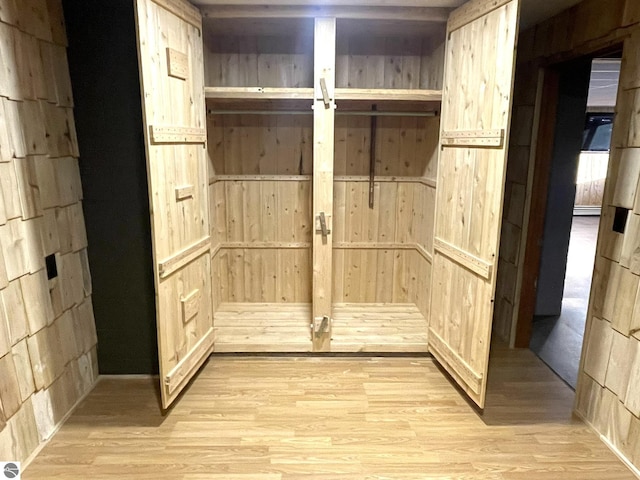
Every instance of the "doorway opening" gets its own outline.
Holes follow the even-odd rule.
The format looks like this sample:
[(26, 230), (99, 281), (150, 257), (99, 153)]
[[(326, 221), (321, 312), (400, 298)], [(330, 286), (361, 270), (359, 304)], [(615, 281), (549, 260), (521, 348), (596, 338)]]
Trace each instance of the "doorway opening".
[[(546, 204), (531, 212), (528, 246), (532, 235), (538, 235), (539, 260), (537, 266), (529, 265), (524, 268), (537, 268), (537, 274), (531, 294), (531, 333), (527, 344), (548, 366), (572, 388), (576, 387), (593, 273), (600, 218), (614, 213), (602, 209), (620, 67), (620, 54), (617, 52), (605, 58), (582, 59), (556, 67), (550, 73), (556, 83), (557, 102), (552, 142), (548, 151), (546, 169), (537, 170), (537, 175), (546, 175)], [(536, 160), (536, 170), (541, 165), (539, 156)], [(538, 190), (536, 194), (543, 195), (544, 190)]]

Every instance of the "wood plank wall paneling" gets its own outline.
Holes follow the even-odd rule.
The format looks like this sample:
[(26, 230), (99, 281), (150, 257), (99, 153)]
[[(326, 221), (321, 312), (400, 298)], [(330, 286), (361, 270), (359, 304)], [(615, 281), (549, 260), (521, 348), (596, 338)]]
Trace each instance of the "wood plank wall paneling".
[(214, 310), (221, 303), (238, 302), (311, 303), (311, 253), (312, 230), (311, 199), (312, 149), (312, 116), (248, 115), (208, 115), (208, 124), (210, 171), (211, 236), (214, 255), (212, 270), (214, 294)]
[[(439, 123), (438, 117), (383, 117), (378, 117), (376, 140), (376, 176), (405, 176), (435, 179), (437, 166)], [(357, 116), (338, 116), (336, 120), (335, 175), (369, 175), (370, 151), (370, 118)]]
[[(220, 297), (222, 302), (310, 302), (310, 271), (311, 213), (311, 181), (249, 181), (235, 180), (217, 182), (212, 185), (215, 197), (225, 199), (220, 204), (218, 220), (214, 217), (213, 244), (220, 246), (217, 281), (221, 288)], [(232, 244), (248, 247), (264, 246), (275, 247), (280, 244), (282, 248), (240, 248)], [(294, 248), (286, 248), (289, 243)]]
[(221, 248), (214, 259), (214, 293), (217, 305), (224, 303), (311, 303), (311, 248), (289, 249), (253, 249), (231, 249)]
[(371, 32), (381, 27), (375, 24), (366, 35), (348, 33), (348, 29), (341, 30), (339, 22), (338, 27), (336, 70), (336, 87), (341, 88), (380, 88), (425, 89), (442, 89), (444, 58), (444, 28), (437, 27), (434, 31), (425, 36), (411, 35), (371, 36)]
[(312, 147), (313, 123), (311, 115), (207, 115), (208, 142), (211, 176), (221, 175), (312, 175)]
[(366, 117), (337, 117), (336, 124), (334, 211), (334, 302), (339, 303), (415, 303), (427, 319), (431, 263), (417, 249), (432, 255), (435, 199), (435, 183), (412, 181), (420, 179), (432, 180), (436, 177), (439, 119), (419, 117), (379, 117), (377, 123), (376, 148), (376, 182), (374, 188), (374, 209), (369, 208), (370, 119)]
[[(0, 459), (24, 462), (53, 431), (80, 398), (91, 389), (97, 376), (96, 336), (91, 299), (91, 280), (87, 256), (87, 243), (82, 206), (82, 191), (78, 167), (78, 150), (73, 113), (73, 101), (66, 54), (66, 40), (61, 2), (57, 0), (35, 0), (27, 2), (7, 2), (0, 10), (0, 164), (0, 405)], [(44, 258), (53, 254), (57, 265), (58, 277), (48, 280)]]
[(284, 28), (278, 33), (263, 36), (247, 35), (252, 29), (247, 30), (241, 34), (216, 35), (212, 28), (205, 28), (205, 82), (207, 86), (226, 87), (249, 87), (253, 86), (270, 87), (311, 87), (313, 83), (313, 23), (308, 32), (301, 31), (297, 34), (286, 34), (288, 28)]
[[(310, 243), (312, 239), (311, 206), (312, 141), (311, 116), (247, 115), (208, 115), (210, 182), (211, 234), (214, 257), (212, 270), (214, 290), (214, 306), (230, 302), (310, 302)], [(336, 302), (385, 302), (416, 303), (425, 317), (428, 311), (430, 264), (427, 258), (431, 254), (435, 197), (434, 181), (437, 165), (438, 118), (412, 117), (379, 117), (378, 122), (376, 171), (381, 181), (376, 183), (374, 209), (368, 209), (368, 188), (370, 133), (370, 118), (341, 116), (336, 119), (335, 148), (335, 172), (338, 177), (334, 187), (333, 242), (341, 247), (334, 252), (334, 293)], [(364, 243), (363, 248), (353, 248), (353, 243)]]
[(435, 189), (420, 183), (378, 182), (375, 188), (376, 201), (372, 210), (368, 206), (369, 187), (367, 182), (347, 182), (337, 181), (334, 194), (336, 208), (334, 212), (334, 247), (338, 247), (334, 261), (334, 294), (338, 303), (361, 302), (409, 302), (408, 289), (400, 286), (394, 288), (393, 276), (399, 279), (408, 274), (408, 269), (401, 269), (400, 265), (404, 263), (406, 254), (418, 246), (428, 252), (432, 253), (433, 223), (433, 212), (435, 201)]
[[(622, 66), (611, 152), (605, 188), (596, 259), (577, 393), (576, 410), (621, 456), (640, 469), (640, 375), (640, 321), (637, 296), (640, 271), (634, 254), (638, 245), (640, 218), (638, 187), (640, 176), (637, 151), (640, 120), (640, 4), (634, 0), (616, 0), (604, 3), (596, 0), (587, 0), (520, 35), (511, 142), (508, 167), (503, 235), (500, 253), (499, 280), (494, 330), (508, 340), (517, 307), (518, 292), (514, 287), (520, 273), (522, 256), (518, 252), (524, 243), (523, 232), (525, 210), (521, 204), (527, 196), (529, 163), (534, 127), (531, 116), (535, 105), (539, 67), (593, 53), (624, 42)], [(629, 209), (625, 233), (617, 233), (612, 230), (615, 207)]]

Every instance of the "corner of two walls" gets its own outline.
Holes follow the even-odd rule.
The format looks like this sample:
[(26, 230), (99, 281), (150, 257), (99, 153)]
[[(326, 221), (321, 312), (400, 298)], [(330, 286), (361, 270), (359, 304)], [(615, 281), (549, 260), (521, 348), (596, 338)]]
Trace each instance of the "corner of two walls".
[[(66, 54), (67, 43), (61, 3), (57, 0), (16, 0), (2, 3), (0, 10), (0, 460), (26, 461), (55, 430), (76, 404), (93, 386), (97, 377), (96, 337), (91, 296), (91, 281), (87, 257), (87, 242), (84, 220), (72, 96)], [(49, 279), (45, 256), (55, 257), (58, 277)]]
[[(640, 466), (640, 160), (640, 4), (637, 0), (585, 1), (521, 34), (512, 125), (512, 144), (509, 155), (507, 192), (505, 198), (506, 226), (501, 247), (495, 326), (500, 335), (508, 339), (517, 293), (513, 286), (522, 262), (512, 263), (523, 242), (522, 231), (524, 209), (520, 208), (521, 198), (526, 196), (525, 172), (529, 169), (529, 158), (532, 133), (538, 67), (593, 54), (624, 42), (622, 65), (611, 152), (605, 190), (592, 288), (576, 397), (576, 412), (599, 433), (615, 451), (638, 471)], [(628, 214), (624, 233), (613, 232), (613, 220), (616, 208), (626, 210)]]

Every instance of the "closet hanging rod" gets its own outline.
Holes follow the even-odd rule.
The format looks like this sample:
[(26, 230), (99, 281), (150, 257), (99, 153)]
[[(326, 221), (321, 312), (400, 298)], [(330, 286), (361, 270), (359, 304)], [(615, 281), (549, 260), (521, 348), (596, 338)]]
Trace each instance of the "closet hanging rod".
[(438, 112), (434, 111), (423, 112), (409, 111), (405, 112), (401, 111), (344, 111), (336, 110), (336, 115), (349, 116), (358, 116), (379, 117), (383, 116), (396, 117), (434, 117), (438, 115)]
[[(374, 116), (403, 117), (434, 117), (438, 115), (437, 111), (421, 112), (409, 111), (405, 112), (401, 111), (346, 111), (336, 110), (336, 116), (366, 116), (370, 117)], [(312, 115), (314, 111), (290, 110), (220, 110), (208, 109), (206, 114), (213, 115), (236, 115), (240, 114), (261, 115), (274, 115), (278, 114), (285, 115)]]

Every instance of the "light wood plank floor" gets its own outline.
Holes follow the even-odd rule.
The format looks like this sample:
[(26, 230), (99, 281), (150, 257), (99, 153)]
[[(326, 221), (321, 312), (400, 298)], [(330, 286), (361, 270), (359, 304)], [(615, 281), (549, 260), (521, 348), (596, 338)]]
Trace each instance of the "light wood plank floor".
[(635, 478), (583, 423), (571, 416), (573, 393), (529, 351), (510, 351), (494, 347), (487, 407), (480, 416), (447, 380), (431, 358), (241, 357), (213, 356), (175, 408), (165, 418), (158, 413), (155, 384), (148, 380), (103, 379), (25, 473), (25, 479), (169, 479), (176, 480), (411, 479), (473, 479), (550, 480), (567, 479), (594, 480)]

